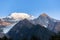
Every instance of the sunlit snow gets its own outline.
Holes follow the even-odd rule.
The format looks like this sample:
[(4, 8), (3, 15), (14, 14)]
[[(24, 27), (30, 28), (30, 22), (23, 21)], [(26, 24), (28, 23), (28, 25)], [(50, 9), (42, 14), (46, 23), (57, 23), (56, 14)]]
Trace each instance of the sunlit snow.
[(4, 28), (3, 29), (3, 33), (5, 33), (5, 34), (9, 32), (11, 28), (12, 29), (14, 26), (15, 25), (19, 22), (17, 22), (15, 23), (10, 25)]
[(12, 13), (10, 16), (17, 20), (20, 19), (34, 19), (34, 16), (32, 16), (26, 13), (18, 13), (14, 12), (16, 13)]

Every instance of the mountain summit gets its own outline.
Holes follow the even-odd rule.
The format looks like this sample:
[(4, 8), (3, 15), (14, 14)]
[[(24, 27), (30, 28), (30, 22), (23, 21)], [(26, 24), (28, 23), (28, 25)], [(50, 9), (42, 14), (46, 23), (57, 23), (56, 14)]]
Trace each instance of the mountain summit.
[(39, 17), (49, 17), (46, 13), (42, 13)]
[(18, 19), (16, 20), (21, 19), (19, 20), (26, 19), (34, 19), (34, 17), (28, 14), (24, 13), (13, 13), (9, 16), (13, 17), (13, 19)]

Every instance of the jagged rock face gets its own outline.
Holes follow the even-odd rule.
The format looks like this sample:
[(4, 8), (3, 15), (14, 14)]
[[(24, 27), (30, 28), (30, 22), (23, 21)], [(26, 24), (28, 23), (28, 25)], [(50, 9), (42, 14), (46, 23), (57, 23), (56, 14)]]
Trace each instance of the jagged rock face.
[(18, 22), (7, 34), (14, 40), (21, 40), (26, 39), (27, 40), (31, 40), (31, 37), (34, 36), (40, 38), (42, 40), (50, 40), (48, 39), (52, 36), (51, 35), (55, 34), (54, 33), (43, 27), (39, 25), (35, 25), (31, 23), (27, 20), (25, 18), (25, 20)]

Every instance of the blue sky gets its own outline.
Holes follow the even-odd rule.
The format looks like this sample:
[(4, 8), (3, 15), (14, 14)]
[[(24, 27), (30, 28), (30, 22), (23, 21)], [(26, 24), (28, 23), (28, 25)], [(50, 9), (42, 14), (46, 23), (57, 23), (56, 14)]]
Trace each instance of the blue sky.
[(60, 0), (0, 0), (0, 16), (8, 16), (10, 14), (14, 12), (21, 12), (30, 14), (34, 16), (39, 16), (40, 14), (45, 12), (46, 13), (50, 16), (56, 19), (59, 19), (60, 21), (59, 17), (60, 19)]

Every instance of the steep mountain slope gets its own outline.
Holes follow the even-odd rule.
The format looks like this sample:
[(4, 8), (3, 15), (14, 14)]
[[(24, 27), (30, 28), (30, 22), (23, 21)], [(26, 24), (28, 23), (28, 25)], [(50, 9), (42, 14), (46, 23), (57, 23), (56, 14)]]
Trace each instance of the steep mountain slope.
[(32, 36), (38, 37), (39, 39), (44, 40), (50, 40), (48, 39), (52, 36), (51, 35), (55, 34), (54, 33), (45, 28), (40, 25), (35, 25), (30, 22), (26, 19), (25, 20), (19, 21), (7, 34), (14, 40), (31, 40), (32, 38)]
[(0, 33), (5, 33), (9, 31), (18, 21), (16, 21), (13, 19), (9, 17), (2, 17), (4, 18), (0, 18)]
[[(0, 18), (0, 32), (7, 33), (14, 25), (20, 21), (25, 19), (32, 20), (34, 17), (25, 13), (13, 13), (9, 15), (10, 16)], [(17, 18), (16, 19), (16, 17), (17, 17)]]
[[(46, 27), (46, 29), (49, 25), (47, 24), (53, 25), (54, 23), (52, 19), (47, 15), (45, 14), (41, 14), (39, 17), (33, 20), (33, 24), (40, 24), (41, 25)], [(34, 23), (34, 22), (35, 22), (36, 23)]]
[[(55, 32), (59, 32), (58, 31), (58, 29), (56, 29), (57, 31), (55, 31), (55, 28), (57, 27), (58, 28), (57, 25), (58, 25), (58, 21), (59, 23), (60, 21), (52, 18), (47, 15), (47, 14), (44, 13), (42, 14), (37, 18), (33, 20), (32, 19), (32, 23), (36, 25), (37, 24), (39, 24), (45, 27), (46, 28), (47, 28), (52, 31)], [(60, 29), (60, 26), (59, 27)], [(55, 26), (55, 25), (56, 25), (56, 26)], [(60, 30), (59, 30), (59, 31), (60, 31)]]

